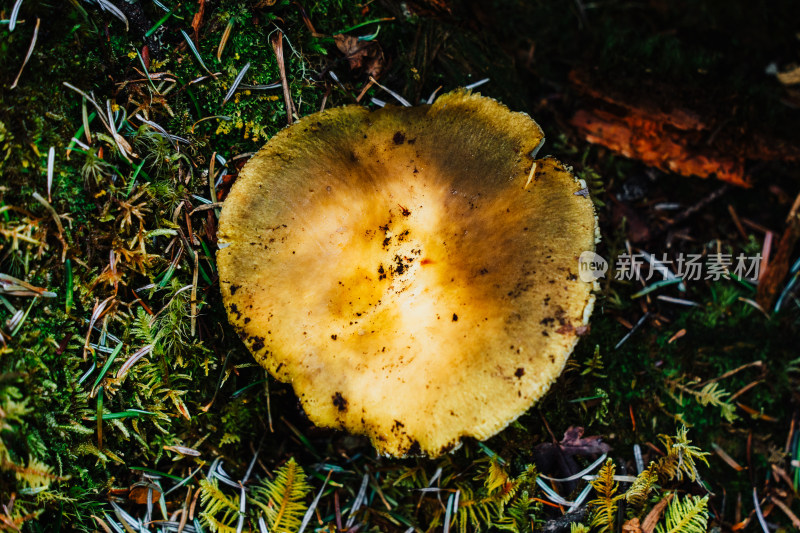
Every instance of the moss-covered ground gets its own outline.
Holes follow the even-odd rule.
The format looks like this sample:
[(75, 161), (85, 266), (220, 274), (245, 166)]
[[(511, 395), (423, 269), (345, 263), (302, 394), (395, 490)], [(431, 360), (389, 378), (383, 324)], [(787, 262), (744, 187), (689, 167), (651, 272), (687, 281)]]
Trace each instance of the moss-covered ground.
[[(771, 61), (783, 66), (799, 59), (800, 45), (791, 2), (515, 2), (378, 1), (198, 0), (0, 1), (0, 382), (0, 531), (432, 531), (445, 530), (654, 531), (645, 518), (658, 519), (658, 531), (789, 531), (798, 527), (799, 450), (800, 308), (785, 279), (777, 290), (785, 296), (781, 310), (757, 308), (754, 284), (728, 277), (655, 286), (609, 277), (602, 281), (590, 332), (581, 340), (564, 374), (538, 404), (503, 432), (483, 443), (471, 441), (439, 460), (378, 458), (366, 440), (310, 425), (288, 385), (274, 381), (253, 360), (225, 320), (214, 261), (219, 204), (249, 155), (287, 123), (287, 100), (295, 118), (338, 104), (396, 102), (360, 69), (352, 69), (332, 36), (350, 34), (368, 49), (381, 82), (412, 102), (487, 78), (478, 91), (535, 116), (549, 136), (546, 148), (590, 182), (604, 237), (598, 253), (612, 260), (627, 250), (634, 221), (652, 231), (638, 246), (651, 254), (758, 254), (764, 250), (765, 228), (775, 233), (774, 250), (798, 188), (798, 167), (769, 161), (752, 168), (753, 189), (732, 189), (673, 225), (671, 218), (717, 191), (721, 183), (659, 173), (584, 142), (562, 120), (572, 104), (567, 73), (578, 64), (597, 69), (622, 90), (635, 90), (639, 79), (668, 80), (698, 102), (715, 102), (745, 140), (750, 131), (796, 136), (796, 96), (763, 71)], [(587, 436), (599, 436), (611, 449), (587, 474), (595, 478), (555, 482), (536, 475), (563, 478), (589, 467), (606, 449)], [(584, 439), (571, 432), (570, 453), (555, 445), (572, 428), (581, 427)], [(284, 67), (288, 97), (280, 81)]]

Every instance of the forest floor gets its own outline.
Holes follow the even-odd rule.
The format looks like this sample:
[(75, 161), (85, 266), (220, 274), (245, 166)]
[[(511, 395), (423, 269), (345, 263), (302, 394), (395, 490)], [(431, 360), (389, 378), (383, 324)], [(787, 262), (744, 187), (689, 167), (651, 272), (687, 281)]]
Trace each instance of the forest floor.
[[(6, 0), (0, 4), (0, 491), (0, 530), (173, 531), (488, 531), (787, 531), (800, 529), (800, 302), (797, 297), (800, 121), (800, 31), (789, 0), (769, 5), (705, 0), (687, 6), (654, 0), (634, 2), (415, 1), (163, 0)], [(215, 257), (219, 205), (247, 159), (291, 120), (340, 104), (401, 105), (392, 92), (417, 105), (441, 93), (478, 83), (474, 90), (533, 116), (548, 136), (543, 151), (569, 164), (589, 185), (604, 237), (597, 250), (612, 266), (601, 283), (590, 331), (579, 343), (565, 371), (543, 399), (501, 433), (482, 443), (468, 439), (460, 449), (437, 459), (378, 457), (367, 440), (311, 425), (288, 384), (279, 383), (260, 368), (228, 324), (219, 291)], [(683, 282), (647, 263), (646, 256), (667, 260), (674, 274), (692, 256), (703, 270)], [(623, 257), (639, 257), (643, 279), (623, 279)], [(736, 270), (738, 257), (760, 272)]]

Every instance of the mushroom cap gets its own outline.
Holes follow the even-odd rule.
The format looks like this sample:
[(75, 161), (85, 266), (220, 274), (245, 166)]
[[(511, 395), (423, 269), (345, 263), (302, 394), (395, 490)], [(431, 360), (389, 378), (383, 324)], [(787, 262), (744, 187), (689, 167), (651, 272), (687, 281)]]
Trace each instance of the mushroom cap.
[(591, 199), (577, 193), (585, 186), (554, 158), (533, 159), (544, 138), (540, 127), (525, 114), (512, 112), (498, 102), (463, 90), (443, 95), (432, 105), (371, 111), (352, 105), (310, 115), (277, 134), (244, 166), (223, 207), (218, 234), (221, 247), (217, 254), (221, 289), (230, 320), (256, 359), (278, 380), (290, 382), (313, 423), (368, 436), (379, 452), (392, 456), (440, 454), (457, 446), (464, 435), (483, 440), (500, 431), (542, 396), (561, 371), (591, 313), (593, 284), (578, 277), (580, 253), (595, 250), (597, 223)]

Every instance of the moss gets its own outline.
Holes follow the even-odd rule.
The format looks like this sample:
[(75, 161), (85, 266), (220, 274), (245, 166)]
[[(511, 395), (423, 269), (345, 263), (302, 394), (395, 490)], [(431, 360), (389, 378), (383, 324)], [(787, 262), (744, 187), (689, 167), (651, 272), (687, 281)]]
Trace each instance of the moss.
[[(188, 85), (205, 74), (179, 30), (189, 33), (197, 2), (183, 2), (155, 33), (149, 73), (170, 72), (177, 81), (152, 80), (162, 99), (142, 76), (143, 35), (87, 2), (23, 2), (16, 31), (0, 25), (0, 76), (9, 87), (28, 49), (36, 17), (42, 19), (37, 44), (16, 89), (0, 90), (0, 271), (57, 294), (54, 299), (4, 294), (0, 312), (0, 504), (16, 495), (10, 518), (27, 530), (99, 528), (94, 516), (119, 521), (109, 498), (140, 519), (147, 508), (131, 486), (153, 478), (165, 488), (197, 471), (189, 487), (219, 458), (230, 477), (241, 480), (258, 449), (253, 477), (268, 478), (291, 456), (309, 474), (314, 494), (333, 471), (316, 509), (325, 524), (336, 522), (336, 510), (352, 506), (366, 473), (369, 501), (356, 516), (379, 530), (441, 527), (447, 502), (457, 493), (465, 504), (454, 514), (465, 524), (526, 528), (558, 516), (527, 470), (542, 445), (559, 438), (571, 424), (607, 438), (620, 467), (631, 469), (631, 446), (655, 443), (685, 422), (695, 445), (709, 452), (716, 444), (748, 469), (737, 473), (715, 455), (701, 472), (715, 494), (747, 494), (776, 464), (791, 469), (783, 453), (788, 425), (797, 409), (797, 372), (787, 372), (800, 340), (795, 308), (765, 317), (742, 300), (754, 294), (735, 282), (691, 283), (684, 294), (671, 285), (662, 292), (699, 303), (689, 310), (659, 303), (654, 293), (644, 299), (652, 315), (623, 345), (614, 348), (628, 331), (616, 318), (635, 322), (643, 312), (633, 284), (604, 279), (590, 334), (580, 342), (569, 367), (541, 403), (487, 443), (470, 442), (438, 461), (377, 459), (365, 440), (313, 427), (300, 410), (290, 387), (272, 381), (254, 362), (225, 320), (217, 289), (214, 259), (216, 220), (214, 209), (192, 211), (211, 199), (210, 178), (222, 197), (241, 164), (234, 156), (256, 150), (287, 121), (282, 89), (240, 91), (223, 106), (223, 97), (244, 65), (251, 64), (243, 83), (269, 84), (280, 80), (270, 35), (282, 28), (289, 90), (301, 116), (327, 105), (349, 104), (368, 82), (363, 72), (351, 72), (329, 36), (361, 23), (394, 16), (351, 31), (357, 35), (377, 34), (387, 59), (383, 83), (417, 102), (435, 91), (491, 77), (487, 91), (517, 109), (535, 109), (549, 132), (561, 131), (551, 107), (561, 105), (552, 95), (575, 62), (591, 63), (624, 86), (648, 77), (674, 79), (712, 96), (740, 91), (750, 103), (735, 116), (744, 125), (758, 119), (788, 132), (793, 115), (775, 103), (780, 89), (760, 74), (769, 61), (786, 59), (795, 41), (791, 16), (778, 21), (762, 12), (706, 0), (690, 11), (671, 6), (663, 15), (647, 9), (647, 24), (637, 22), (642, 12), (613, 3), (587, 10), (586, 19), (556, 3), (491, 2), (475, 16), (460, 4), (428, 16), (410, 15), (399, 7), (331, 0), (311, 3), (209, 0), (197, 43), (205, 65), (219, 76)], [(738, 239), (726, 205), (772, 228), (781, 228), (787, 207), (767, 186), (735, 192), (700, 213), (692, 226), (697, 242), (676, 242), (674, 251), (700, 253), (717, 245), (751, 255), (761, 250), (760, 238)], [(626, 225), (611, 224), (614, 202), (603, 192), (646, 172), (644, 168), (571, 138), (566, 130), (549, 147), (593, 182), (606, 237), (599, 253), (612, 258), (625, 248)], [(192, 144), (173, 143), (133, 118), (115, 120), (140, 159), (126, 161), (98, 117), (91, 122), (91, 149), (66, 151), (73, 137), (87, 143), (82, 127), (82, 97), (62, 85), (65, 81), (130, 113), (135, 111)], [(665, 195), (690, 205), (718, 185), (663, 176), (649, 184), (647, 202)], [(721, 422), (721, 405), (698, 401), (702, 383), (719, 378), (719, 388), (731, 394), (759, 382), (733, 401), (756, 411), (753, 416), (736, 406), (737, 420)], [(60, 216), (70, 269), (61, 260), (62, 246), (52, 214), (31, 195), (47, 196), (47, 151), (57, 149), (50, 204)], [(766, 167), (772, 185), (794, 190), (779, 179), (789, 167)], [(186, 488), (171, 493), (164, 502), (170, 512), (181, 507)], [(222, 175), (208, 176), (214, 153), (228, 161)], [(154, 23), (165, 14), (155, 3), (144, 2), (144, 14)], [(220, 62), (215, 58), (223, 32), (231, 20), (234, 25)], [(650, 225), (662, 222), (641, 204), (633, 207)], [(698, 491), (697, 485), (671, 480), (663, 488)], [(17, 329), (8, 306), (28, 314)], [(89, 321), (100, 307), (95, 325), (85, 349)], [(722, 379), (723, 374), (755, 361), (763, 361)], [(418, 492), (433, 481), (442, 493)], [(388, 99), (376, 86), (364, 96)], [(104, 368), (118, 343), (123, 345), (108, 368)], [(719, 516), (731, 522), (730, 504)], [(302, 13), (321, 35), (313, 36)], [(334, 70), (345, 90), (331, 79)]]

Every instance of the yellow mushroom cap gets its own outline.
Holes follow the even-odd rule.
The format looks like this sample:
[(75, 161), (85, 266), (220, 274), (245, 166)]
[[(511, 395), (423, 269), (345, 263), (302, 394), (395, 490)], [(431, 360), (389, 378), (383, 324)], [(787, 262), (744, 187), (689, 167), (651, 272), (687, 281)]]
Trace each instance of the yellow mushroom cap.
[(277, 134), (246, 164), (224, 204), (220, 222), (218, 262), (222, 295), (231, 321), (256, 359), (278, 379), (292, 384), (308, 416), (315, 424), (367, 435), (382, 454), (435, 456), (455, 447), (465, 435), (484, 440), (501, 430), (539, 399), (563, 369), (593, 306), (592, 284), (578, 277), (580, 253), (595, 250), (596, 220), (591, 200), (579, 193), (583, 186), (564, 165), (551, 158), (533, 159), (544, 138), (539, 126), (525, 114), (515, 113), (491, 99), (456, 90), (428, 106), (370, 111), (353, 105), (310, 115)]

